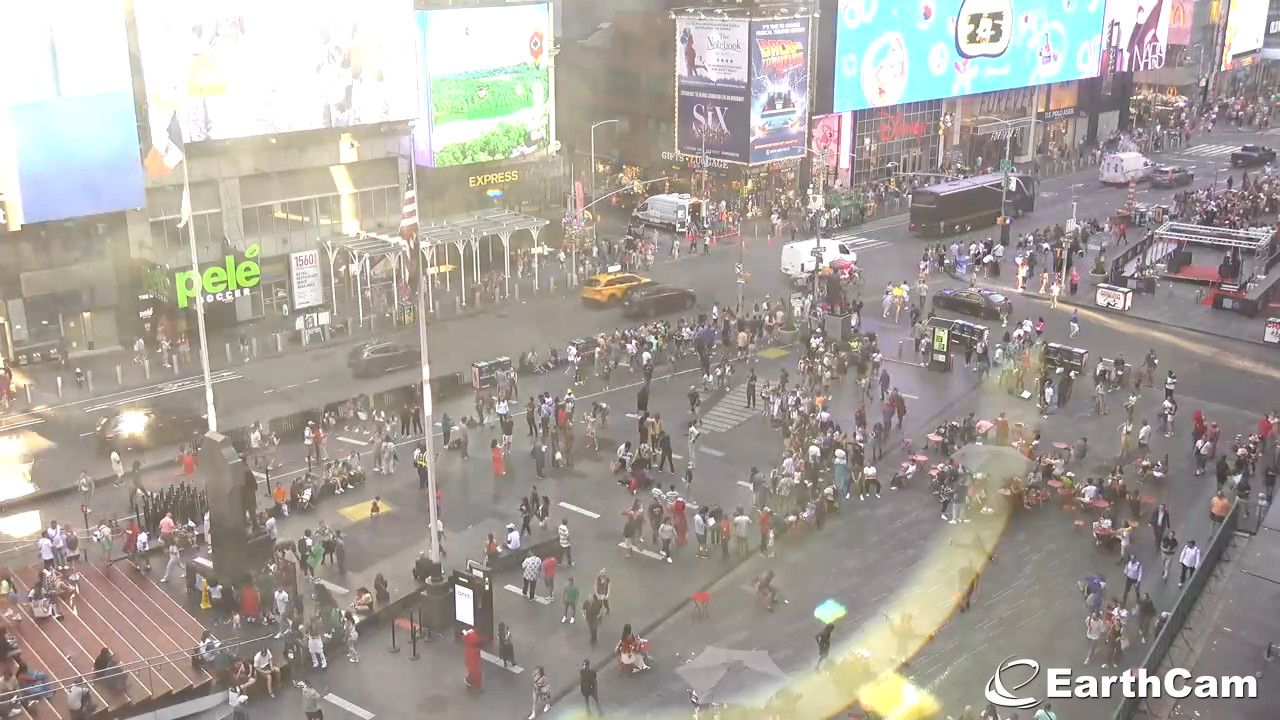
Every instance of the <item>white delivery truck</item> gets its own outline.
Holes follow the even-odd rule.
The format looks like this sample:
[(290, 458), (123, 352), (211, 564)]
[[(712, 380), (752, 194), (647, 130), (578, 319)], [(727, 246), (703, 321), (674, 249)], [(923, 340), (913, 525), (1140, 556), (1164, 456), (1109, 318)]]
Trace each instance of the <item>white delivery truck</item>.
[(1105, 184), (1112, 185), (1125, 185), (1131, 182), (1141, 182), (1149, 179), (1154, 169), (1152, 161), (1139, 152), (1118, 152), (1105, 156), (1102, 160), (1099, 170), (1100, 181)]
[(802, 278), (815, 271), (817, 267), (827, 265), (836, 260), (842, 260), (857, 264), (857, 254), (852, 243), (861, 239), (849, 238), (841, 240), (826, 238), (818, 240), (804, 240), (787, 243), (782, 246), (780, 269), (783, 274), (792, 279)]
[(678, 233), (687, 232), (691, 218), (700, 224), (702, 220), (702, 201), (686, 193), (668, 193), (650, 196), (636, 206), (632, 214), (631, 227), (634, 229), (645, 225), (668, 228)]

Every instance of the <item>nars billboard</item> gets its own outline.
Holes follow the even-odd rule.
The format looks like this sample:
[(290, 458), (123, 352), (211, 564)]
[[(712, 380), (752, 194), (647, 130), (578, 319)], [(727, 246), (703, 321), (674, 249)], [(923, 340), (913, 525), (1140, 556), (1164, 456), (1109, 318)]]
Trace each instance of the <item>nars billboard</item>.
[(1124, 72), (1161, 69), (1164, 65), (1169, 34), (1172, 0), (1106, 0), (1106, 11), (1103, 36), (1103, 63), (1109, 62), (1113, 72)]
[(679, 152), (737, 163), (747, 163), (750, 159), (750, 126), (749, 55), (748, 46), (749, 22), (745, 20), (682, 18), (677, 20), (676, 83), (677, 102), (676, 145)]
[(751, 101), (750, 162), (755, 164), (803, 156), (806, 151), (809, 87), (809, 36), (807, 18), (753, 22), (751, 29), (750, 54)]
[(1092, 78), (1099, 74), (1105, 0), (962, 0), (958, 2), (899, 2), (887, 0), (838, 0), (834, 108), (838, 112)]

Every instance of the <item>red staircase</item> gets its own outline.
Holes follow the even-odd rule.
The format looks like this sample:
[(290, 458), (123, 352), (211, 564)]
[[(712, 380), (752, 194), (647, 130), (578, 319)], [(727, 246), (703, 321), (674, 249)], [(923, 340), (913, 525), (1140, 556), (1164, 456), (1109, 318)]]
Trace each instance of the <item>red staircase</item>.
[[(121, 688), (108, 688), (101, 682), (90, 683), (100, 711), (96, 717), (115, 717), (152, 708), (171, 699), (198, 694), (214, 681), (207, 672), (192, 667), (188, 652), (196, 646), (204, 629), (184, 608), (148, 578), (141, 575), (127, 564), (102, 568), (85, 562), (76, 566), (82, 577), (74, 611), (66, 603), (59, 603), (62, 620), (50, 618), (35, 621), (26, 610), (23, 621), (9, 626), (21, 646), (23, 659), (30, 668), (47, 674), (56, 688), (52, 696), (18, 717), (30, 720), (68, 719), (67, 696), (61, 682), (92, 671), (94, 659), (103, 647), (110, 648), (127, 673)], [(12, 573), (23, 596), (40, 569), (32, 566)]]

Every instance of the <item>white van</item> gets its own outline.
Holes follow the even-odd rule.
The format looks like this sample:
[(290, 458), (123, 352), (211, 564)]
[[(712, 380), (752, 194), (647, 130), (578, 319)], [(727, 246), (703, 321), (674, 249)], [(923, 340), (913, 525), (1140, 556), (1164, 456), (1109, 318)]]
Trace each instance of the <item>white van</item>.
[[(787, 243), (782, 246), (780, 269), (783, 274), (791, 278), (801, 278), (813, 272), (818, 266), (827, 265), (836, 260), (843, 260), (853, 263), (857, 263), (857, 253), (853, 250), (854, 244), (863, 240), (858, 238), (848, 238), (840, 240), (827, 238), (818, 240), (806, 240)], [(821, 257), (815, 257), (815, 248), (821, 252)]]
[(678, 233), (686, 233), (691, 218), (700, 223), (702, 219), (702, 201), (686, 193), (670, 193), (650, 196), (633, 209), (631, 227), (646, 225), (669, 228)]
[(1148, 180), (1154, 170), (1154, 163), (1139, 152), (1120, 152), (1105, 156), (1102, 160), (1099, 171), (1100, 181), (1105, 184), (1120, 185)]

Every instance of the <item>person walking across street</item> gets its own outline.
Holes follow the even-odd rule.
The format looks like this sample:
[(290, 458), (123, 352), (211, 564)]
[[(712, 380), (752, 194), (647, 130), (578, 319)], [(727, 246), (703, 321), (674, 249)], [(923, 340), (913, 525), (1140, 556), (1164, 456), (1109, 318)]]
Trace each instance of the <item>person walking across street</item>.
[(537, 717), (548, 712), (550, 708), (551, 693), (549, 680), (543, 667), (539, 665), (535, 669), (533, 673), (532, 706), (528, 719), (533, 720)]
[(603, 718), (603, 714), (598, 696), (598, 679), (596, 671), (591, 668), (589, 660), (584, 659), (580, 671), (580, 691), (583, 697), (587, 715), (591, 715), (591, 701), (595, 702), (596, 713)]
[(1201, 554), (1199, 548), (1194, 540), (1188, 540), (1181, 552), (1179, 558), (1181, 569), (1179, 583), (1179, 587), (1183, 586), (1188, 578), (1192, 576), (1196, 569), (1200, 566), (1201, 560)]
[(1143, 566), (1140, 560), (1136, 556), (1130, 554), (1124, 568), (1125, 582), (1125, 586), (1120, 603), (1122, 606), (1126, 605), (1129, 592), (1131, 589), (1135, 589), (1135, 598), (1141, 591), (1140, 585), (1143, 574)]
[(1173, 529), (1169, 528), (1160, 542), (1160, 551), (1163, 559), (1162, 570), (1162, 580), (1167, 581), (1169, 570), (1175, 556), (1179, 555), (1179, 542)]
[(558, 541), (560, 549), (560, 559), (568, 568), (573, 566), (570, 530), (567, 518), (563, 518), (557, 529)]
[(521, 565), (523, 585), (522, 592), (526, 600), (531, 601), (535, 600), (536, 592), (537, 582), (542, 572), (542, 561), (531, 550)]
[(563, 604), (562, 623), (567, 623), (572, 624), (576, 621), (577, 607), (580, 595), (580, 590), (575, 583), (573, 577), (569, 577), (563, 591), (562, 600)]
[(835, 627), (833, 623), (828, 623), (815, 637), (818, 650), (818, 659), (815, 669), (821, 669), (822, 665), (829, 655), (832, 635)]

